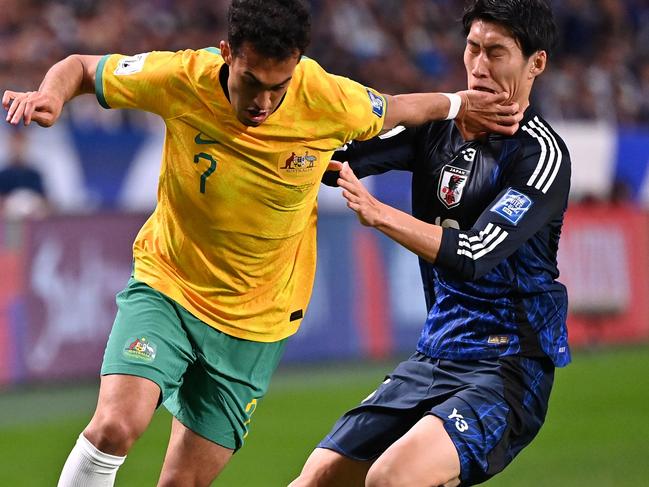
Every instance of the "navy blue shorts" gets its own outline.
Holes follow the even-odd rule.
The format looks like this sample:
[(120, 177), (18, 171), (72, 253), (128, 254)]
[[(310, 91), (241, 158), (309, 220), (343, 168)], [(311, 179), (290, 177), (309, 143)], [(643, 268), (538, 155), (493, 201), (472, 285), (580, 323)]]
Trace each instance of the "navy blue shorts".
[(461, 485), (466, 486), (483, 482), (504, 469), (521, 450), (531, 442), (544, 422), (554, 375), (554, 367), (551, 361), (512, 356), (476, 361), (452, 361), (435, 359), (417, 353), (398, 366), (370, 396), (340, 418), (329, 434), (318, 446), (335, 451), (349, 458), (365, 461), (376, 459), (425, 415), (431, 414), (440, 418), (458, 451), (461, 465)]

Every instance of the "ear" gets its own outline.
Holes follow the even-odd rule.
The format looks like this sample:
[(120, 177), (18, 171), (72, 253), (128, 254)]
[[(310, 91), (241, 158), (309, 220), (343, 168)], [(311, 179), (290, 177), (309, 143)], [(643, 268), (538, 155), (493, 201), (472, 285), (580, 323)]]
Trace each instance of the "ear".
[(221, 53), (222, 56), (224, 60), (227, 65), (230, 65), (232, 61), (232, 53), (228, 42), (221, 40), (219, 46)]
[(530, 61), (531, 61), (530, 68), (530, 79), (534, 78), (538, 76), (543, 73), (546, 67), (547, 63), (547, 51), (539, 51), (531, 56)]

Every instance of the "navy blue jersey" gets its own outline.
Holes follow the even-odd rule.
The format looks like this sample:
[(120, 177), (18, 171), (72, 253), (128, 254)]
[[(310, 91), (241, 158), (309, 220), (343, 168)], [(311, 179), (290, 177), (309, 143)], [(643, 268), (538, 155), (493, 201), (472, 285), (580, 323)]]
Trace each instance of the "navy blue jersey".
[[(557, 253), (564, 213), (567, 207), (571, 169), (569, 153), (564, 142), (533, 109), (528, 108), (515, 136), (492, 135), (482, 140), (465, 141), (452, 121), (431, 123), (415, 129), (407, 129), (390, 137), (376, 138), (366, 142), (356, 142), (334, 155), (334, 159), (348, 162), (358, 177), (382, 173), (392, 169), (412, 171), (412, 212), (417, 219), (444, 227), (440, 250), (435, 263), (418, 259), (429, 313), (416, 350), (430, 357), (443, 359), (470, 360), (517, 354), (529, 357), (550, 357), (557, 367), (570, 363), (566, 324), (567, 296), (565, 286), (558, 282)], [(330, 185), (336, 178), (330, 174), (324, 181)]]

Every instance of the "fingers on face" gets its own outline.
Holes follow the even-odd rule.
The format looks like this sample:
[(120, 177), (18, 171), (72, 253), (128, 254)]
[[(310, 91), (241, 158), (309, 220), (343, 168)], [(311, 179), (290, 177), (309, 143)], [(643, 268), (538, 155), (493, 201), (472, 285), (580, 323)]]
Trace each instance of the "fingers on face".
[(519, 118), (514, 115), (509, 115), (505, 116), (500, 116), (497, 121), (498, 125), (506, 126), (510, 126), (518, 124), (519, 120)]
[(495, 124), (487, 128), (489, 132), (499, 133), (500, 134), (510, 136), (514, 135), (518, 130), (519, 126), (517, 122), (516, 124), (511, 125)]
[(507, 101), (508, 97), (509, 97), (508, 93), (504, 92), (500, 92), (502, 93), (496, 93), (492, 96), (494, 96), (494, 100), (496, 103), (500, 103), (506, 101)]
[(519, 111), (519, 106), (516, 102), (508, 105), (499, 105), (498, 108), (498, 113), (502, 115), (514, 115), (518, 113)]

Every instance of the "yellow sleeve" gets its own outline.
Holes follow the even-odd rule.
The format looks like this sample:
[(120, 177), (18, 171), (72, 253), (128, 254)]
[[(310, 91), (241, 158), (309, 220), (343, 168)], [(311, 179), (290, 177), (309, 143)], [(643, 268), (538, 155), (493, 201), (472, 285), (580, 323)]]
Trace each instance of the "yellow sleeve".
[(186, 99), (192, 89), (183, 64), (183, 52), (161, 52), (156, 51), (130, 56), (116, 54), (104, 56), (98, 64), (96, 75), (95, 90), (98, 101), (105, 108), (133, 108), (155, 113), (164, 118), (170, 118), (183, 114), (182, 110), (187, 110), (186, 105), (178, 102)]
[(387, 102), (385, 97), (373, 90), (351, 79), (329, 73), (325, 70), (315, 61), (309, 58), (304, 58), (298, 66), (302, 74), (301, 87), (305, 104), (309, 110), (318, 114), (318, 121), (321, 131), (330, 135), (341, 145), (354, 140), (365, 140), (373, 137), (380, 133), (384, 125)]
[(347, 126), (348, 133), (345, 142), (353, 140), (367, 140), (379, 134), (383, 127), (387, 104), (385, 97), (376, 91), (348, 78), (335, 75), (330, 75), (333, 82), (337, 88), (335, 92), (343, 109), (342, 113), (338, 115)]

